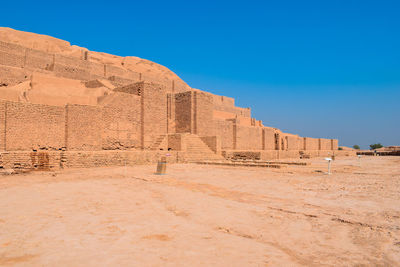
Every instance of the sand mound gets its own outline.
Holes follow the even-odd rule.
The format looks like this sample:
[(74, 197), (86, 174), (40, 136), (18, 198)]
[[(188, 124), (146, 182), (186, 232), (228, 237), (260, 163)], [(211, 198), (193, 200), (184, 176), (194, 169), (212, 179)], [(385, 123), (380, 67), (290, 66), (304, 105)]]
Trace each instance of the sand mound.
[[(0, 27), (0, 41), (20, 45), (27, 48), (43, 51), (49, 53), (54, 53), (81, 59), (84, 52), (88, 51), (86, 48), (73, 45), (66, 41), (49, 36), (33, 33), (20, 31), (9, 28)], [(174, 72), (163, 66), (148, 60), (137, 57), (122, 57), (105, 53), (89, 51), (88, 58), (89, 61), (116, 66), (124, 69), (129, 70), (147, 75), (151, 75), (161, 81), (166, 80), (173, 80), (181, 82), (185, 84)]]
[(106, 81), (101, 81), (97, 80), (88, 82), (82, 82), (78, 80), (69, 79), (56, 77), (49, 75), (38, 73), (33, 73), (30, 80), (19, 84), (15, 86), (6, 88), (0, 88), (0, 92), (3, 99), (20, 102), (28, 102), (36, 104), (41, 104), (61, 106), (68, 104), (97, 105), (98, 103), (98, 99), (112, 93), (113, 86)]

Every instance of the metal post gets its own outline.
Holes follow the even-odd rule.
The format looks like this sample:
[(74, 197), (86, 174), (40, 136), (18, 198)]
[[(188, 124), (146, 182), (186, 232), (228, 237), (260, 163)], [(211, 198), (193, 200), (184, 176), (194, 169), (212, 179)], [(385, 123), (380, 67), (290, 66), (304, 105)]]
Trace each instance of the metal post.
[(326, 174), (330, 175), (332, 173), (330, 171), (331, 167), (331, 163), (332, 159), (330, 158), (325, 158), (326, 161), (328, 161), (328, 173)]

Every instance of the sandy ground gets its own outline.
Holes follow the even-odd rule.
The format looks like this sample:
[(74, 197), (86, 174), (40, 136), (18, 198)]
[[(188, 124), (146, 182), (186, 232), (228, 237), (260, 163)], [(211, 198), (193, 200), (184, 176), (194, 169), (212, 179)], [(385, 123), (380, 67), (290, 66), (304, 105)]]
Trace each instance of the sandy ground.
[(38, 172), (0, 177), (0, 265), (27, 266), (324, 266), (400, 266), (400, 157), (363, 157), (360, 166), (357, 158), (340, 158), (333, 163), (333, 174), (329, 176), (320, 171), (326, 171), (326, 162), (322, 159), (307, 160), (312, 163), (307, 166), (296, 166), (280, 169), (222, 167), (186, 164), (168, 165), (168, 175), (162, 176), (153, 175), (156, 166), (148, 166), (82, 169), (74, 169), (53, 173)]

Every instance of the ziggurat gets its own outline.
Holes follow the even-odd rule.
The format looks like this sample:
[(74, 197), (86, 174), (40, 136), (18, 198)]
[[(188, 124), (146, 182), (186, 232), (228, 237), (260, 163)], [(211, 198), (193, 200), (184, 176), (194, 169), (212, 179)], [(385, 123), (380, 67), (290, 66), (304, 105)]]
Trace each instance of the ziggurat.
[(0, 168), (36, 169), (103, 166), (129, 164), (152, 163), (167, 153), (169, 162), (194, 162), (208, 160), (224, 160), (234, 158), (246, 158), (264, 160), (286, 158), (298, 158), (305, 155), (312, 157), (350, 152), (338, 151), (338, 140), (332, 139), (302, 137), (283, 132), (278, 129), (264, 126), (262, 122), (251, 117), (251, 108), (236, 107), (233, 98), (215, 95), (204, 91), (192, 88), (167, 68), (152, 62), (134, 57), (121, 57), (92, 51), (76, 46), (71, 46), (68, 42), (47, 36), (17, 31), (7, 28), (0, 28)]

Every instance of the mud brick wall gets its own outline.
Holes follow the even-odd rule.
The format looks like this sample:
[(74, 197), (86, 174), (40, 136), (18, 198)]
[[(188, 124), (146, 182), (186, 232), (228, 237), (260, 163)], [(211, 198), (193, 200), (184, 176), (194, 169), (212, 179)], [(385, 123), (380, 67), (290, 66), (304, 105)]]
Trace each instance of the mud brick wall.
[(176, 123), (176, 133), (191, 133), (193, 128), (192, 121), (193, 114), (192, 109), (192, 93), (193, 92), (189, 91), (187, 92), (175, 94), (175, 113), (176, 119), (175, 117)]
[(298, 139), (298, 149), (301, 150), (305, 150), (304, 138), (299, 136)]
[(213, 98), (208, 94), (200, 92), (193, 92), (193, 102), (194, 110), (193, 108), (194, 115), (193, 113), (194, 123), (194, 133), (201, 136), (211, 136), (215, 135), (214, 123), (212, 123), (213, 117)]
[(123, 67), (119, 67), (111, 65), (105, 65), (105, 77), (109, 77), (108, 78), (113, 76), (121, 78), (123, 78), (134, 81), (138, 81), (141, 80), (141, 74), (136, 72), (125, 69)]
[(236, 124), (236, 145), (235, 149), (242, 150), (262, 150), (262, 128), (258, 127), (253, 127), (241, 126)]
[(31, 49), (26, 49), (26, 54), (25, 67), (28, 67), (36, 69), (48, 70), (54, 62), (54, 55), (40, 51)]
[(174, 92), (173, 91), (173, 85), (174, 87), (173, 81), (167, 78), (163, 78), (158, 76), (146, 74), (141, 73), (141, 80), (150, 83), (154, 83), (161, 84), (165, 87), (167, 92), (170, 93)]
[(5, 147), (6, 142), (6, 138), (5, 131), (6, 123), (5, 119), (6, 113), (6, 101), (1, 101), (0, 99), (0, 151), (5, 150), (6, 150), (6, 145)]
[(11, 152), (0, 152), (0, 168), (9, 169), (13, 169), (18, 172), (19, 171), (36, 171), (34, 170), (43, 171), (56, 170), (60, 168), (61, 160), (61, 151), (36, 151), (38, 152), (30, 151), (13, 151)]
[(227, 159), (236, 160), (260, 160), (261, 158), (261, 152), (249, 151), (222, 151), (222, 155)]
[[(61, 168), (84, 168), (110, 166), (131, 166), (139, 164), (148, 164), (155, 163), (166, 154), (159, 151), (121, 151), (115, 150), (113, 151), (40, 151), (36, 152), (28, 151), (22, 151), (0, 152), (0, 168), (11, 169), (18, 171), (40, 171), (57, 170)], [(167, 152), (172, 156), (167, 157), (167, 162), (172, 163), (181, 162), (185, 162), (185, 152), (177, 152), (171, 151)]]
[(24, 67), (25, 61), (26, 49), (18, 45), (13, 44), (0, 41), (0, 65), (3, 65), (16, 67), (20, 67), (20, 68)]
[(221, 146), (221, 150), (222, 149), (230, 150), (233, 149), (233, 141), (234, 143), (233, 136), (233, 123), (232, 121), (220, 120), (214, 120), (214, 125), (216, 133), (215, 134), (220, 137)]
[(0, 64), (0, 85), (12, 86), (22, 82), (25, 81), (29, 80), (30, 75), (28, 73), (25, 69), (18, 68), (14, 67), (4, 66)]
[(222, 107), (234, 107), (235, 104), (234, 99), (234, 98), (223, 96), (216, 95), (212, 94), (213, 100), (213, 104), (214, 102), (215, 106)]
[(133, 83), (135, 84), (131, 84), (115, 88), (114, 91), (115, 92), (121, 92), (129, 94), (138, 95), (136, 96), (141, 96), (143, 88), (143, 84), (141, 83)]
[(107, 150), (112, 150), (117, 149), (121, 150), (134, 149), (141, 149), (141, 98), (136, 95), (124, 93), (116, 93), (113, 96), (112, 101), (108, 102), (106, 106), (102, 110), (102, 121), (104, 127), (102, 137), (102, 149)]
[(319, 150), (331, 150), (332, 148), (331, 139), (327, 139), (321, 138), (319, 140)]
[(247, 117), (251, 117), (251, 110), (252, 109), (248, 108), (235, 107), (235, 103), (233, 98), (211, 94), (213, 98), (214, 108), (214, 109), (218, 111), (222, 111), (231, 113), (240, 116)]
[(182, 151), (186, 150), (186, 142), (184, 142), (184, 138), (185, 136), (181, 134), (172, 134), (168, 135), (168, 148), (170, 148), (174, 151)]
[(57, 150), (65, 146), (65, 111), (64, 107), (31, 104), (12, 102), (6, 102), (6, 150), (23, 150), (42, 149)]
[(101, 150), (102, 146), (102, 140), (101, 136), (104, 125), (102, 121), (102, 108), (98, 107), (79, 105), (67, 105), (66, 108), (66, 142), (66, 146), (68, 150)]
[(334, 150), (338, 150), (338, 146), (339, 148), (338, 143), (338, 139), (331, 139), (331, 149)]
[(285, 136), (286, 144), (286, 150), (299, 150), (298, 136), (288, 135)]
[(262, 128), (262, 149), (265, 150), (275, 150), (276, 146), (275, 145), (275, 130), (274, 128), (264, 127), (266, 128)]
[(280, 142), (280, 150), (283, 151), (287, 150), (288, 149), (287, 145), (287, 141), (284, 135), (282, 134), (281, 133), (279, 138), (280, 138), (279, 144)]
[(175, 106), (175, 95), (171, 93), (169, 94), (167, 94), (167, 128), (168, 126), (167, 132), (170, 133), (175, 133), (176, 131), (176, 125)]
[(221, 106), (214, 104), (214, 109), (218, 111), (222, 111), (231, 113), (235, 115), (246, 117), (251, 117), (251, 109), (249, 108), (233, 107), (225, 106)]
[(237, 115), (239, 115), (247, 117), (251, 117), (251, 109), (249, 108), (236, 107), (235, 106), (234, 111)]
[(165, 135), (167, 132), (167, 94), (166, 89), (163, 85), (152, 83), (140, 82), (139, 85), (142, 86), (141, 93), (141, 110), (142, 122), (141, 124), (142, 130), (141, 134), (142, 138), (142, 146), (145, 150), (151, 147), (151, 146), (156, 140), (161, 135)]
[(90, 80), (89, 64), (88, 61), (80, 60), (76, 58), (68, 57), (56, 54), (54, 57), (54, 63), (52, 68), (50, 69), (54, 71), (54, 72), (56, 76), (59, 76), (72, 79), (86, 80)]
[(137, 82), (141, 80), (134, 80), (126, 78), (125, 78), (118, 76), (111, 76), (107, 78), (112, 82), (112, 84), (118, 87), (118, 86), (122, 86), (129, 85)]
[(189, 91), (187, 92), (175, 94), (175, 109), (176, 133), (192, 133), (197, 134), (201, 136), (208, 136), (215, 135), (215, 131), (213, 122), (213, 99), (210, 94), (194, 91)]
[(104, 64), (88, 61), (87, 62), (87, 66), (88, 66), (91, 78), (92, 79), (101, 78), (105, 78), (105, 66)]
[(312, 138), (306, 137), (304, 138), (305, 146), (305, 150), (319, 150), (319, 140), (315, 138)]

